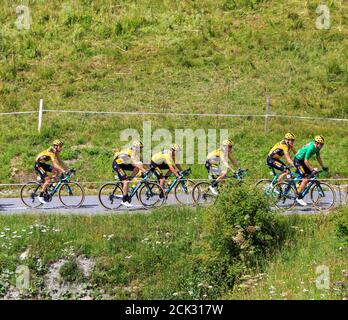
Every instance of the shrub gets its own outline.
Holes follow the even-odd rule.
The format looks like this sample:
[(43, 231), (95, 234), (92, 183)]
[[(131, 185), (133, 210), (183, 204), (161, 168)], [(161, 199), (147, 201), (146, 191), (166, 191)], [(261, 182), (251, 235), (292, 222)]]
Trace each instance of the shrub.
[(64, 281), (71, 282), (80, 281), (84, 279), (84, 276), (82, 272), (79, 268), (76, 262), (77, 261), (67, 261), (67, 262), (63, 264), (59, 270), (59, 272), (61, 276)]
[(203, 225), (204, 225), (203, 238), (201, 245), (204, 246), (204, 255), (199, 256), (199, 258), (196, 262), (195, 272), (199, 273), (205, 280), (216, 285), (219, 289), (232, 287), (237, 279), (251, 268), (257, 265), (261, 259), (279, 249), (288, 236), (291, 229), (286, 219), (270, 209), (268, 199), (264, 197), (262, 193), (250, 186), (243, 185), (239, 186), (227, 185), (222, 190), (215, 206), (210, 207), (206, 212)]

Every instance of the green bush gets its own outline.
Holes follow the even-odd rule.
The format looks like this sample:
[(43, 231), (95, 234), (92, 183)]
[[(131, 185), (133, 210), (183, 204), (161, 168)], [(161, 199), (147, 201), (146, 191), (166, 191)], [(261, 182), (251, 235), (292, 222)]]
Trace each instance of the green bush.
[(222, 191), (215, 206), (206, 211), (204, 226), (202, 243), (204, 255), (201, 255), (196, 262), (196, 272), (203, 278), (210, 283), (214, 283), (217, 288), (232, 288), (235, 282), (243, 273), (247, 272), (253, 267), (257, 266), (264, 258), (280, 248), (289, 235), (292, 230), (284, 217), (280, 216), (277, 212), (271, 211), (267, 198), (260, 192), (251, 186), (233, 186), (227, 184)]
[(82, 272), (79, 268), (75, 260), (72, 261), (68, 261), (62, 265), (60, 269), (59, 268), (59, 272), (61, 276), (64, 281), (71, 282), (80, 281), (84, 279), (84, 276)]

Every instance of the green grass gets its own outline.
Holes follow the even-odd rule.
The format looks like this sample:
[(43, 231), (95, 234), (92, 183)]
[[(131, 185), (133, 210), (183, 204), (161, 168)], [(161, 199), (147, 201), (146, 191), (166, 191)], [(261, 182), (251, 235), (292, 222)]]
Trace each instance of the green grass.
[[(0, 268), (3, 275), (5, 268), (13, 272), (18, 265), (25, 264), (30, 266), (33, 278), (31, 292), (37, 293), (37, 285), (42, 276), (42, 269), (45, 274), (52, 263), (60, 259), (67, 259), (68, 261), (60, 272), (65, 280), (77, 280), (82, 276), (77, 272), (73, 257), (82, 255), (96, 260), (96, 268), (89, 280), (90, 284), (93, 288), (94, 297), (98, 298), (102, 289), (112, 297), (117, 299), (136, 298), (152, 299), (157, 298), (175, 298), (174, 292), (182, 291), (178, 297), (190, 298), (188, 291), (194, 289), (184, 280), (190, 277), (189, 258), (194, 251), (193, 243), (199, 238), (200, 230), (200, 213), (190, 209), (168, 209), (155, 212), (149, 215), (144, 214), (97, 216), (51, 216), (27, 215), (6, 217), (0, 216), (1, 231), (7, 235), (1, 238)], [(19, 254), (29, 247), (30, 251), (28, 260), (24, 262), (19, 260)], [(38, 271), (37, 262), (40, 258), (43, 266)], [(13, 234), (22, 237), (13, 239)], [(142, 289), (133, 291), (133, 286)], [(14, 283), (14, 274), (10, 280)]]
[[(82, 1), (30, 1), (31, 19), (30, 30), (18, 30), (15, 26), (16, 16), (11, 2), (2, 1), (0, 13), (0, 112), (37, 110), (40, 97), (45, 98), (45, 108), (54, 109), (113, 111), (223, 113), (264, 114), (266, 94), (271, 96), (271, 112), (279, 114), (348, 118), (347, 80), (347, 3), (330, 0), (331, 26), (330, 30), (317, 30), (315, 26), (317, 2), (313, 1), (278, 1), (234, 0), (194, 2), (142, 1)], [(316, 134), (323, 134), (328, 142), (323, 151), (323, 158), (330, 166), (334, 176), (348, 176), (347, 166), (343, 166), (347, 146), (346, 123), (272, 118), (270, 122), (270, 132), (265, 136), (263, 118), (240, 119), (132, 116), (89, 116), (44, 113), (43, 133), (37, 134), (37, 116), (0, 116), (0, 182), (22, 182), (33, 177), (33, 162), (35, 155), (50, 144), (53, 138), (60, 137), (66, 141), (64, 158), (73, 160), (83, 180), (111, 179), (112, 148), (120, 144), (120, 131), (129, 127), (142, 131), (142, 120), (151, 120), (153, 129), (166, 128), (173, 132), (177, 128), (228, 129), (237, 143), (236, 156), (243, 167), (253, 168), (251, 175), (257, 178), (267, 173), (264, 163), (265, 154), (289, 129), (298, 136), (297, 146), (304, 144)], [(202, 165), (195, 165), (193, 175), (201, 178), (207, 175)], [(20, 171), (12, 175), (14, 167)]]
[[(345, 231), (345, 243), (342, 242), (342, 237), (338, 236), (338, 224), (333, 222), (337, 213), (332, 218), (323, 216), (319, 217), (307, 217), (303, 219), (303, 223), (293, 227), (297, 232), (297, 242), (269, 260), (266, 267), (263, 271), (259, 270), (252, 275), (245, 277), (235, 289), (230, 293), (223, 297), (227, 299), (237, 299), (266, 300), (270, 299), (285, 300), (292, 300), (296, 299), (305, 300), (311, 299), (318, 300), (343, 299), (348, 299), (348, 262), (347, 231)], [(348, 225), (347, 222), (348, 212), (347, 208), (341, 210), (341, 214), (345, 221), (345, 229)]]
[[(279, 225), (285, 230), (273, 230), (283, 239), (277, 247), (266, 246), (269, 239), (265, 238), (259, 242), (258, 247), (267, 251), (267, 255), (260, 255), (249, 268), (242, 268), (233, 288), (226, 288), (224, 279), (213, 281), (214, 272), (221, 274), (227, 251), (211, 251), (206, 240), (218, 243), (219, 239), (211, 238), (211, 225), (207, 224), (211, 211), (184, 208), (178, 209), (168, 208), (148, 214), (129, 214), (101, 216), (49, 215), (26, 215), (0, 216), (0, 295), (5, 295), (10, 285), (14, 286), (16, 282), (15, 270), (20, 265), (28, 266), (30, 270), (30, 288), (22, 293), (21, 297), (34, 298), (50, 298), (44, 280), (54, 262), (66, 259), (59, 272), (62, 278), (66, 282), (83, 284), (83, 288), (89, 288), (89, 296), (96, 299), (108, 298), (117, 299), (273, 299), (341, 299), (347, 296), (347, 234), (347, 207), (332, 215), (278, 217)], [(317, 290), (313, 281), (317, 278), (316, 267), (320, 265), (328, 266), (330, 273), (330, 286), (328, 290)], [(90, 276), (83, 276), (77, 267), (75, 259), (80, 256), (94, 260), (96, 264)], [(29, 248), (28, 259), (20, 260), (20, 255)], [(230, 270), (238, 270), (238, 260), (233, 260)], [(254, 281), (260, 273), (268, 275), (262, 281)], [(242, 251), (246, 258), (251, 247), (249, 243)], [(83, 296), (82, 291), (80, 296), (66, 295), (65, 298), (77, 298)], [(235, 233), (238, 228), (233, 227), (229, 232)]]

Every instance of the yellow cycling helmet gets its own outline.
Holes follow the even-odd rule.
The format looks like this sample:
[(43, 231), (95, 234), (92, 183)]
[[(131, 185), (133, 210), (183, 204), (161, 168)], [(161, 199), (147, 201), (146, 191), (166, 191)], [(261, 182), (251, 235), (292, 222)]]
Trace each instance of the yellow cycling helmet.
[(295, 135), (290, 132), (289, 132), (285, 134), (285, 139), (291, 140), (295, 140)]
[(62, 146), (64, 144), (62, 140), (58, 139), (55, 139), (53, 142), (54, 147), (55, 145)]
[(137, 147), (142, 148), (143, 146), (142, 142), (140, 141), (134, 141), (132, 145), (133, 147)]
[(318, 135), (314, 137), (314, 141), (318, 143), (323, 144), (325, 143), (325, 140), (323, 136), (322, 135)]
[(175, 151), (180, 151), (181, 150), (181, 146), (175, 143), (171, 145), (170, 149), (174, 150)]
[(222, 144), (224, 146), (232, 146), (233, 145), (233, 141), (230, 139), (226, 139), (228, 140), (224, 140)]

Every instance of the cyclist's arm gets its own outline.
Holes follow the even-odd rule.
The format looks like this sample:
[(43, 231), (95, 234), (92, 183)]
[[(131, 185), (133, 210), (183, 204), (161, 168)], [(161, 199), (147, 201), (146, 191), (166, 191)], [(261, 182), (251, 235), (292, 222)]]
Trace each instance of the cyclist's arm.
[(230, 171), (234, 173), (235, 171), (233, 169), (228, 163), (224, 157), (220, 157), (221, 161), (225, 167), (229, 169)]
[(291, 158), (290, 157), (289, 152), (285, 151), (284, 154), (285, 157), (288, 163), (292, 166), (294, 166), (294, 164)]
[(316, 156), (316, 158), (318, 162), (323, 169), (324, 165), (320, 156), (318, 156), (320, 155)]
[(144, 167), (142, 162), (140, 161), (140, 157), (136, 155), (133, 155), (130, 159), (133, 166), (137, 168), (143, 173), (147, 172), (146, 171)]
[(306, 166), (307, 166), (309, 170), (313, 171), (314, 167), (312, 167), (312, 166), (308, 159), (305, 159), (304, 162)]
[(174, 154), (173, 157), (173, 162), (174, 162), (177, 169), (181, 171), (182, 171), (182, 169), (181, 165), (176, 162), (176, 158)]
[(232, 164), (237, 168), (239, 168), (239, 166), (237, 162), (232, 158), (232, 152), (228, 154), (228, 157)]
[(137, 163), (135, 163), (134, 166), (139, 169), (143, 174), (144, 172), (145, 174), (146, 170), (141, 162)]
[(58, 173), (65, 173), (63, 172), (67, 171), (65, 167), (65, 165), (63, 162), (63, 166), (59, 160), (61, 159), (52, 159), (52, 163), (54, 168), (60, 172)]
[(179, 172), (178, 171), (175, 167), (174, 165), (168, 165), (169, 167), (169, 171), (172, 172), (177, 178), (179, 176)]

